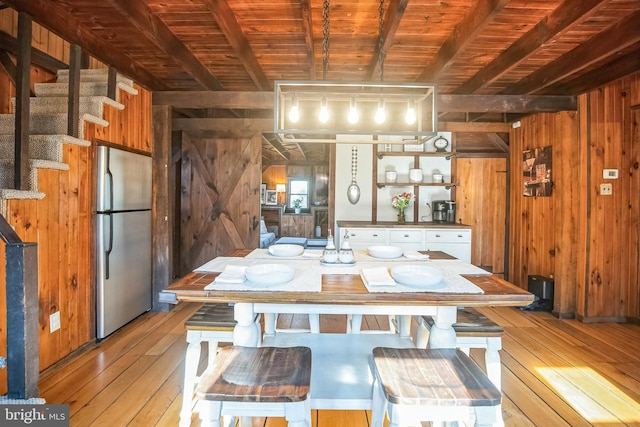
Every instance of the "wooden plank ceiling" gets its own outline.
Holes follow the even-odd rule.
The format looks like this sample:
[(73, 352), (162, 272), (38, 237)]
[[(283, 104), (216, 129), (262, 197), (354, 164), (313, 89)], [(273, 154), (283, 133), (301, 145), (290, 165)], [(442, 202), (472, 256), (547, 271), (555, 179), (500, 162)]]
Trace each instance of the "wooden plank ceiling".
[[(387, 0), (383, 1), (382, 38), (380, 34), (380, 2), (375, 0), (65, 0), (1, 0), (5, 4), (28, 13), (33, 19), (153, 91), (271, 91), (275, 80), (377, 81), (437, 83), (439, 94), (464, 95), (576, 95), (640, 69), (640, 0), (457, 0), (439, 1)], [(516, 110), (507, 102), (501, 111), (440, 109), (440, 122), (505, 122), (534, 111)], [(270, 117), (271, 112), (262, 110), (224, 110), (213, 108), (186, 108), (178, 111), (185, 117), (228, 117), (243, 118)], [(503, 150), (494, 137), (461, 139), (472, 145), (470, 151)], [(328, 68), (323, 76), (323, 41), (328, 41)], [(323, 9), (329, 11), (328, 37), (323, 36)], [(379, 68), (380, 46), (385, 57), (382, 77)], [(277, 148), (267, 142), (275, 157), (282, 157)], [(294, 147), (299, 158), (305, 159), (303, 152)]]

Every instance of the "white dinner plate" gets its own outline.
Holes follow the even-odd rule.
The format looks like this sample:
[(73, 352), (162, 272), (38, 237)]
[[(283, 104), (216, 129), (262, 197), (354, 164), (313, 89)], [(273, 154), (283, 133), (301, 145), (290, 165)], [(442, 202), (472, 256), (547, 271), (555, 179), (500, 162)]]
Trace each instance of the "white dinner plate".
[(391, 275), (396, 282), (408, 286), (424, 288), (436, 288), (444, 286), (442, 272), (438, 269), (434, 267), (421, 265), (399, 265), (391, 267)]
[(301, 255), (304, 251), (304, 247), (300, 245), (290, 244), (275, 244), (277, 245), (272, 245), (268, 248), (269, 254), (280, 257), (293, 257)]
[(403, 251), (400, 247), (390, 246), (372, 246), (367, 249), (369, 255), (376, 258), (387, 259), (392, 259), (401, 257), (403, 255)]
[(290, 266), (282, 264), (258, 264), (253, 266), (248, 267), (245, 272), (245, 276), (249, 282), (261, 285), (271, 285), (285, 283), (291, 281), (295, 275), (295, 269)]

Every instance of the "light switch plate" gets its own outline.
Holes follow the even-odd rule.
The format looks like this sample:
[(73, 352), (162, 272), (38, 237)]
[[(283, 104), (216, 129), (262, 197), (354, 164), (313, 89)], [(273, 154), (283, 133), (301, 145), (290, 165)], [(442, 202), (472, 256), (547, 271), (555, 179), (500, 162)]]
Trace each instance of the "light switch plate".
[(600, 184), (600, 195), (612, 195), (612, 184), (607, 183), (604, 183)]
[(60, 324), (60, 311), (58, 311), (50, 315), (50, 333), (52, 333), (60, 329), (61, 325)]
[(618, 170), (616, 169), (603, 169), (603, 179), (618, 179)]

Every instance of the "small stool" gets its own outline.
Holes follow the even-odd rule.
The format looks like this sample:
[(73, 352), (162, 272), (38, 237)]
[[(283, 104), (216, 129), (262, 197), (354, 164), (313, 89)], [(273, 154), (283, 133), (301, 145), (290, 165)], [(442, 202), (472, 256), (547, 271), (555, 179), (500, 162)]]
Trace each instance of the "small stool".
[(390, 421), (389, 427), (418, 424), (422, 421), (457, 421), (463, 419), (475, 419), (475, 426), (489, 426), (496, 421), (496, 407), (501, 403), (501, 393), (472, 359), (460, 350), (452, 349), (427, 349), (376, 347), (373, 351), (373, 361), (375, 374), (372, 409), (372, 426), (381, 427), (386, 408)]
[(233, 331), (236, 324), (234, 317), (234, 306), (221, 303), (219, 304), (205, 304), (184, 323), (187, 331), (187, 341), (188, 345), (185, 357), (185, 368), (183, 392), (183, 401), (180, 416), (180, 427), (190, 427), (193, 404), (192, 398), (195, 386), (198, 382), (197, 372), (201, 351), (201, 342), (206, 342), (208, 346), (208, 366), (213, 364), (218, 348), (218, 342), (233, 343)]
[[(469, 356), (470, 348), (485, 349), (485, 369), (488, 377), (499, 390), (501, 390), (501, 362), (499, 352), (502, 348), (502, 337), (504, 333), (504, 329), (473, 308), (458, 308), (457, 313), (457, 321), (453, 325), (456, 335), (456, 346)], [(431, 316), (420, 316), (418, 320), (419, 327), (416, 342), (416, 348), (427, 348), (428, 334), (435, 322)], [(503, 425), (500, 406), (497, 414), (498, 420), (496, 425)]]
[(290, 427), (311, 427), (311, 414), (309, 394), (311, 371), (311, 349), (307, 347), (250, 347), (228, 346), (220, 350), (214, 364), (209, 366), (203, 375), (196, 389), (196, 394), (204, 403), (202, 418), (204, 425), (219, 427), (221, 415), (248, 416), (268, 416), (285, 417)]

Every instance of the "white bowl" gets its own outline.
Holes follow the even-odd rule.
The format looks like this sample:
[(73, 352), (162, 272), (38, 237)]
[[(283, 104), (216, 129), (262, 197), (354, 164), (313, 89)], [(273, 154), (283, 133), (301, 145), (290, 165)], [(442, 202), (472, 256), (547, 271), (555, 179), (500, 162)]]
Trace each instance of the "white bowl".
[(400, 247), (390, 246), (372, 246), (368, 248), (368, 254), (371, 256), (376, 258), (387, 259), (399, 258), (403, 255), (403, 251)]
[(293, 257), (301, 255), (304, 251), (304, 247), (300, 245), (290, 244), (278, 244), (269, 246), (268, 250), (271, 255), (282, 257)]
[(291, 266), (280, 264), (259, 264), (257, 265), (251, 266), (246, 269), (245, 274), (247, 280), (253, 283), (267, 285), (285, 283), (291, 281), (295, 275), (295, 269)]
[(391, 267), (391, 274), (394, 280), (399, 283), (404, 285), (424, 288), (431, 287), (431, 288), (436, 287), (443, 286), (442, 279), (443, 279), (442, 272), (438, 269), (430, 266), (416, 265), (399, 265)]

